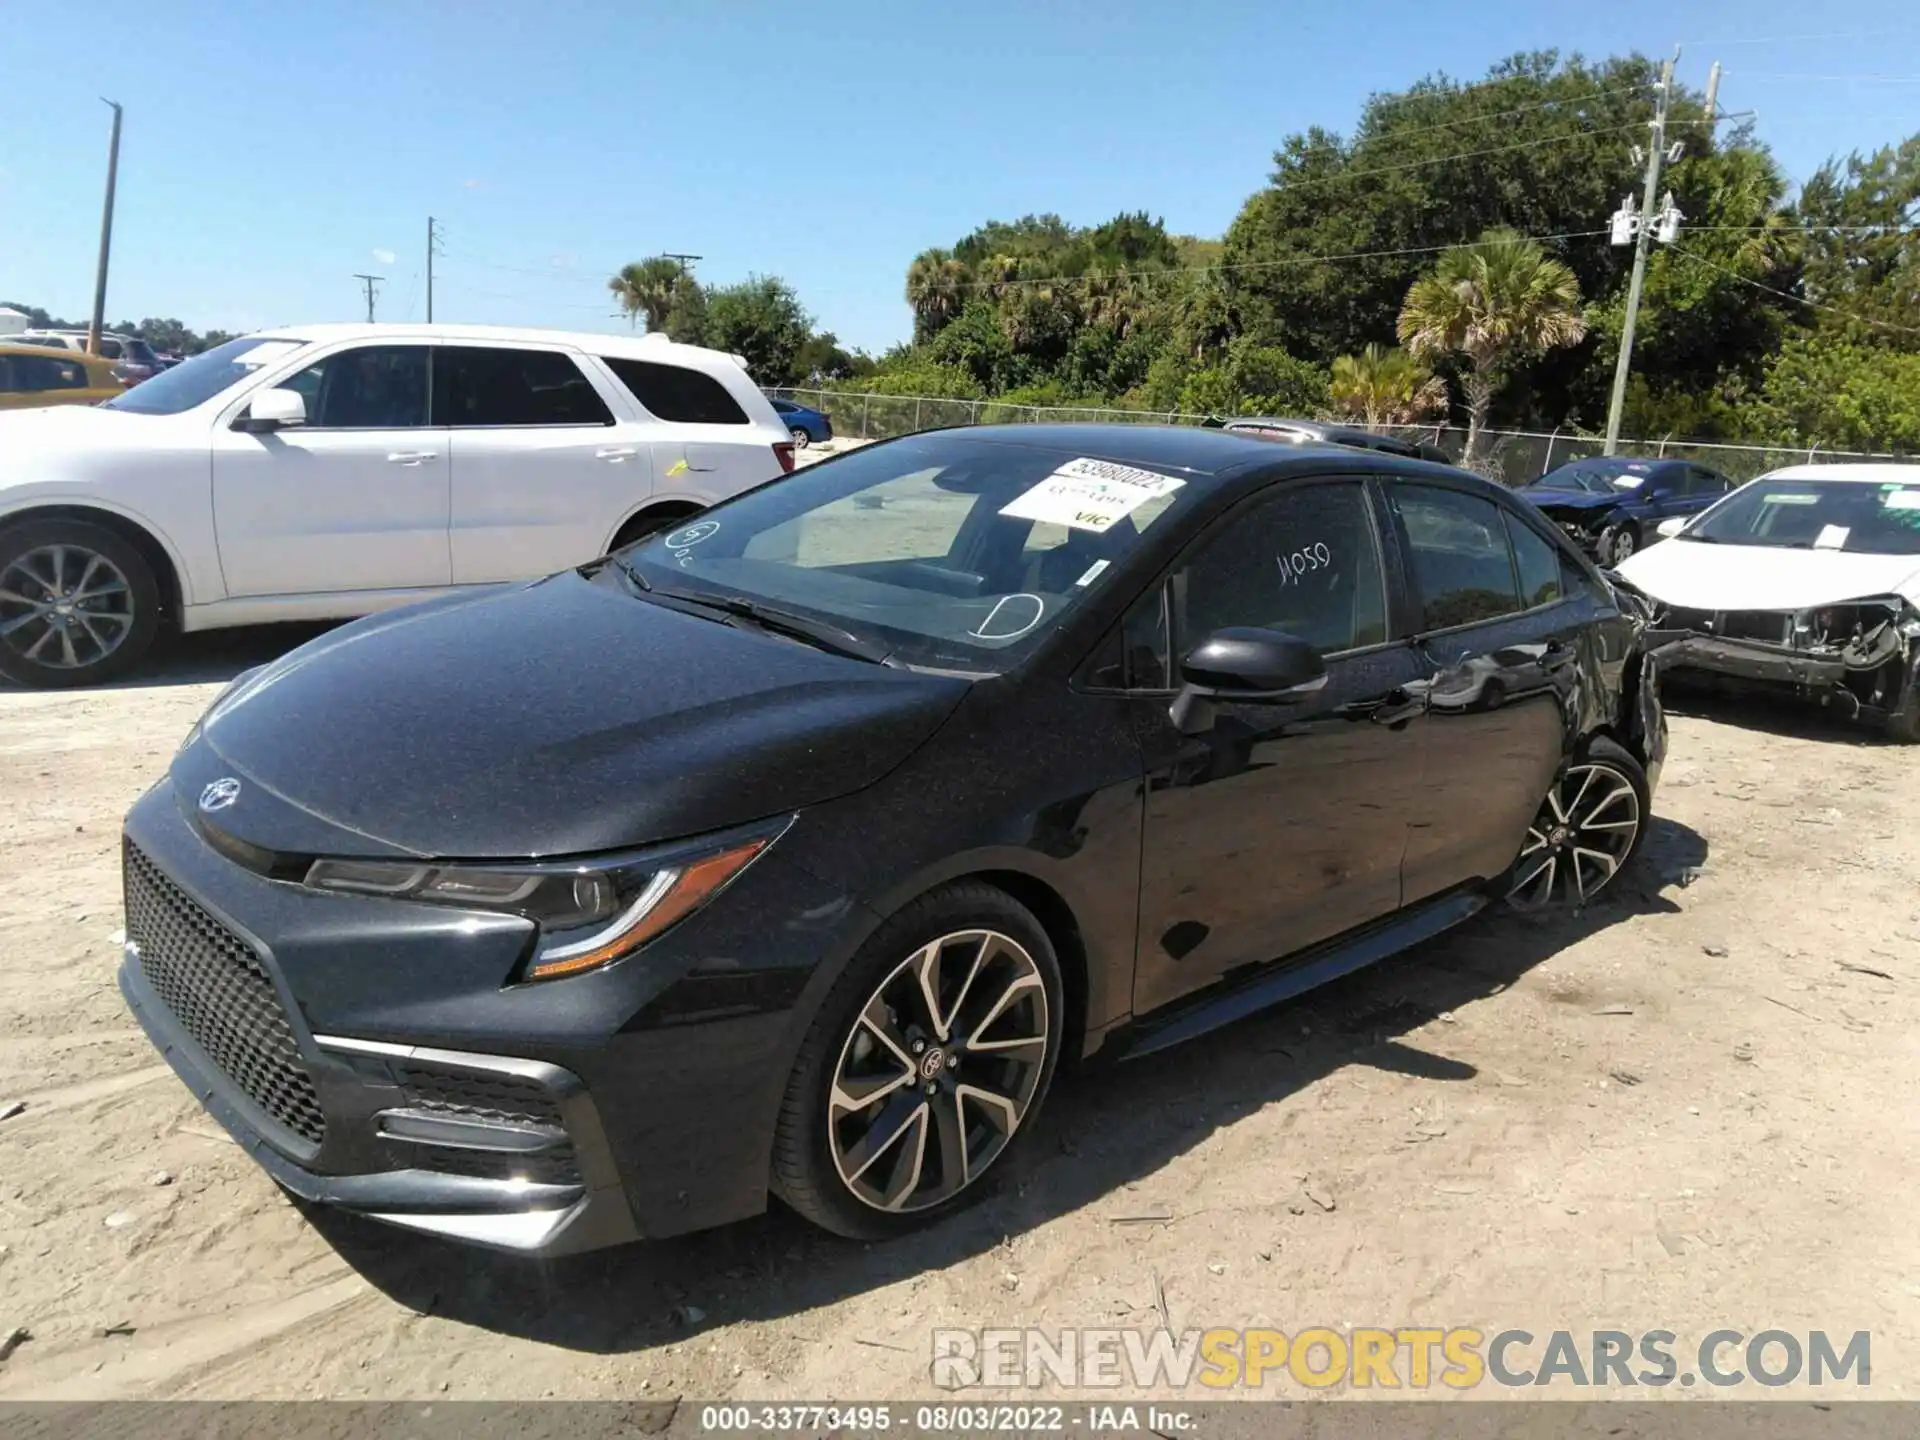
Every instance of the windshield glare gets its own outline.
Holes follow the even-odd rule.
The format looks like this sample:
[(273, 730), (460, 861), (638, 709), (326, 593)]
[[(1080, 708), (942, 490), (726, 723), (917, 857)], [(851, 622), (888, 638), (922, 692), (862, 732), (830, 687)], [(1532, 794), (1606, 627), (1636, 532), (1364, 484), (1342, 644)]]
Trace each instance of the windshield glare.
[(1178, 476), (1027, 445), (941, 434), (857, 450), (765, 486), (630, 549), (625, 556), (661, 594), (738, 596), (831, 623), (888, 650), (901, 664), (991, 672), (1010, 669), (1106, 580), (1164, 514), (1193, 501), (1194, 490)]
[(1852, 481), (1762, 479), (1750, 483), (1694, 521), (1679, 537), (1689, 541), (1803, 549), (1826, 549), (1855, 553), (1920, 555), (1920, 471), (1917, 467), (1914, 481), (1877, 484)]
[(287, 356), (307, 343), (302, 340), (243, 337), (226, 342), (160, 373), (106, 402), (101, 408), (144, 414), (178, 414), (216, 397), (265, 365)]
[(1651, 468), (1642, 463), (1627, 461), (1604, 462), (1578, 461), (1561, 467), (1543, 476), (1535, 483), (1542, 487), (1605, 493), (1610, 490), (1631, 490), (1640, 488)]

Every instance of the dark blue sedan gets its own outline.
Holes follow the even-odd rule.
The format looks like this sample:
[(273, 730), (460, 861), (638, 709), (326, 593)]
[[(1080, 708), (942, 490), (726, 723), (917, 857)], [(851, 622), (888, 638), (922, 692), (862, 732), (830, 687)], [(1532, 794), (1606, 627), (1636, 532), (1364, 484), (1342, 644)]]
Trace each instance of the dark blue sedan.
[(1666, 518), (1696, 514), (1736, 487), (1734, 482), (1717, 471), (1687, 460), (1601, 456), (1572, 460), (1525, 486), (1520, 493), (1535, 504), (1571, 538), (1603, 565), (1616, 566), (1655, 538), (1658, 525)]
[(793, 401), (775, 398), (770, 402), (788, 429), (796, 447), (804, 448), (813, 443), (825, 443), (833, 438), (831, 420), (826, 414)]

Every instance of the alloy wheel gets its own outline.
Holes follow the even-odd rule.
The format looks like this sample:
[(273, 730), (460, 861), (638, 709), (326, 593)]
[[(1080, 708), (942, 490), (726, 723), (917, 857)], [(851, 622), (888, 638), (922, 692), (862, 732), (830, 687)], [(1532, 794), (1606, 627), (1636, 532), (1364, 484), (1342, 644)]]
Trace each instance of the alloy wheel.
[(1634, 847), (1642, 822), (1640, 798), (1631, 779), (1613, 766), (1596, 761), (1573, 765), (1548, 794), (1515, 864), (1507, 901), (1516, 909), (1534, 912), (1557, 904), (1579, 906), (1589, 902), (1612, 881)]
[(1623, 527), (1615, 533), (1612, 548), (1612, 562), (1615, 567), (1632, 556), (1636, 548), (1636, 542), (1632, 530)]
[(20, 553), (0, 571), (0, 642), (21, 658), (53, 669), (72, 670), (97, 665), (118, 650), (134, 627), (135, 609), (133, 592), (125, 574), (107, 557), (78, 544), (50, 544)]
[(796, 447), (802, 449), (808, 448), (811, 442), (810, 433), (801, 427), (793, 427), (790, 431), (790, 435)]
[(828, 1095), (827, 1140), (839, 1178), (856, 1198), (874, 1209), (898, 1213), (924, 1210), (948, 1200), (979, 1178), (1003, 1151), (1026, 1116), (1045, 1071), (1050, 1033), (1046, 985), (1032, 956), (1017, 941), (995, 930), (965, 930), (934, 939), (901, 962), (868, 997), (841, 1049)]

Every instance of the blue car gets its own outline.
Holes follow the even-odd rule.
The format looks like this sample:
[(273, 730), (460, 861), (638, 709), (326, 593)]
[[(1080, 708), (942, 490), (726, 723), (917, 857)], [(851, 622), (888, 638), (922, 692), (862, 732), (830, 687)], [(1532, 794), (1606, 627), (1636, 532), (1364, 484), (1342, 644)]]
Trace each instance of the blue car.
[(803, 449), (812, 443), (825, 443), (833, 438), (831, 421), (826, 414), (789, 400), (774, 399), (770, 402), (788, 429), (796, 447)]
[(1695, 515), (1735, 488), (1735, 482), (1716, 471), (1688, 460), (1646, 459), (1616, 456), (1582, 458), (1565, 463), (1524, 487), (1520, 492), (1602, 565), (1616, 566), (1656, 538), (1657, 525), (1669, 517)]

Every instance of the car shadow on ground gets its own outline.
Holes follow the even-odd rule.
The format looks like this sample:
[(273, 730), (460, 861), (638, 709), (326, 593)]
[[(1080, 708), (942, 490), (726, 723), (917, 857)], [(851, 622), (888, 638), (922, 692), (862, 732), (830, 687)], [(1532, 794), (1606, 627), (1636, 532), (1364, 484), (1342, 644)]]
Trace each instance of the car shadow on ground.
[(1879, 724), (1850, 717), (1837, 705), (1823, 705), (1814, 700), (1756, 689), (1716, 686), (1710, 682), (1678, 680), (1671, 676), (1663, 677), (1662, 700), (1669, 714), (1693, 717), (1786, 738), (1863, 747), (1895, 745)]
[[(123, 677), (98, 685), (46, 693), (75, 695), (228, 682), (244, 671), (270, 662), (344, 622), (297, 622), (206, 631), (164, 637), (152, 652)], [(19, 687), (0, 677), (0, 691)]]
[(1089, 1066), (1058, 1081), (1034, 1133), (983, 1203), (927, 1231), (892, 1243), (865, 1245), (828, 1236), (776, 1205), (767, 1216), (702, 1233), (547, 1263), (492, 1256), (316, 1207), (302, 1209), (347, 1262), (400, 1305), (499, 1332), (589, 1353), (636, 1353), (724, 1325), (796, 1315), (988, 1252), (1003, 1241), (1143, 1182), (1220, 1130), (1348, 1066), (1373, 1066), (1447, 1085), (1470, 1081), (1480, 1073), (1469, 1058), (1440, 1054), (1399, 1038), (1444, 1014), (1499, 993), (1557, 951), (1635, 916), (1676, 912), (1667, 890), (1687, 883), (1707, 859), (1707, 841), (1687, 826), (1656, 818), (1637, 866), (1606, 899), (1582, 913), (1539, 918), (1492, 910), (1440, 939), (1193, 1043), (1130, 1064)]

